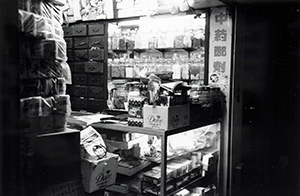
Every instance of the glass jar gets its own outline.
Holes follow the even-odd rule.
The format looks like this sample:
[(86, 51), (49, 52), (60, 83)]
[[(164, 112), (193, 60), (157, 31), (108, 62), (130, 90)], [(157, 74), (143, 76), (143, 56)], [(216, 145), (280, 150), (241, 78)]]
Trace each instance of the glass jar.
[(211, 94), (213, 106), (212, 104), (212, 119), (216, 119), (221, 117), (222, 116), (222, 112), (224, 104), (224, 101), (222, 93), (220, 89), (220, 87), (211, 87)]
[(200, 119), (198, 120), (207, 120), (211, 118), (212, 110), (212, 103), (213, 105), (210, 89), (210, 87), (204, 86), (192, 86), (191, 90), (190, 91), (190, 97), (189, 95), (190, 103), (192, 104), (191, 108), (193, 108), (192, 116), (193, 115), (197, 115)]

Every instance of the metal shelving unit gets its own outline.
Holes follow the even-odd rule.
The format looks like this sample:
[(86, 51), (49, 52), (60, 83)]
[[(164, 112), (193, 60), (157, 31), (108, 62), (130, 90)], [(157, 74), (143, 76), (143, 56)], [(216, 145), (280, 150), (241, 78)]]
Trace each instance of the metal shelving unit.
[(180, 128), (172, 130), (153, 129), (149, 128), (141, 127), (135, 127), (124, 125), (119, 124), (101, 123), (96, 123), (92, 124), (93, 127), (97, 129), (102, 129), (120, 131), (124, 132), (139, 133), (158, 136), (161, 137), (161, 151), (165, 153), (161, 153), (161, 182), (160, 192), (162, 196), (163, 196), (167, 195), (166, 188), (166, 183), (167, 179), (166, 175), (167, 155), (167, 140), (168, 136), (187, 131), (197, 128), (221, 122), (221, 119), (216, 119), (214, 120), (210, 120), (201, 122), (197, 122), (185, 127)]

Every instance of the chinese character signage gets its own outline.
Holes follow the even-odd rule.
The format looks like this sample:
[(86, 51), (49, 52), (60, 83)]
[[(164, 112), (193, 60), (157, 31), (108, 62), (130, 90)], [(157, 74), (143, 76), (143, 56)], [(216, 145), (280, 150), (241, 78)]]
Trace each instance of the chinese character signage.
[(211, 8), (210, 27), (209, 32), (210, 30), (209, 54), (209, 84), (214, 85), (220, 86), (225, 95), (228, 97), (229, 92), (231, 63), (231, 45), (232, 39), (231, 41), (232, 29), (232, 20), (227, 11), (226, 7), (222, 7), (218, 8)]

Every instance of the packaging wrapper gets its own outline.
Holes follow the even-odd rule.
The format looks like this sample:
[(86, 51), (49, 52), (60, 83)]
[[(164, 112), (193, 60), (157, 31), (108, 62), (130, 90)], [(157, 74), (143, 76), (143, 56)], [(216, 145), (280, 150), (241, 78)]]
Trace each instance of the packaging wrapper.
[(47, 2), (43, 1), (41, 5), (41, 15), (46, 18), (51, 19), (52, 19), (53, 15), (53, 10), (52, 12), (53, 4), (51, 2)]
[(59, 64), (55, 63), (57, 62), (51, 59), (42, 59), (40, 62), (40, 68), (39, 72), (40, 74), (40, 78), (53, 78), (62, 77), (62, 73), (63, 67)]
[(25, 58), (20, 58), (20, 79), (27, 79), (27, 59)]
[(19, 0), (18, 3), (18, 8), (22, 10), (27, 11), (29, 12), (30, 10), (30, 1), (26, 0)]
[(42, 14), (42, 1), (40, 0), (31, 0), (30, 7), (30, 11), (35, 14), (40, 15)]
[(52, 20), (54, 20), (61, 24), (63, 23), (63, 14), (60, 6), (62, 6), (64, 5), (63, 1), (59, 1), (59, 0), (54, 1), (50, 0), (52, 1), (43, 1), (41, 5), (42, 15), (43, 16)]
[(48, 40), (44, 40), (43, 45), (44, 43), (44, 58), (49, 59), (55, 59), (63, 61), (65, 61), (67, 60), (66, 49), (66, 43), (64, 40), (52, 39), (46, 39)]
[(23, 10), (19, 10), (19, 14), (20, 28), (19, 28), (21, 32), (23, 32), (33, 36), (36, 36), (36, 22), (34, 14)]
[(39, 117), (40, 124), (39, 122), (39, 128), (40, 132), (44, 133), (48, 133), (53, 132), (53, 120), (52, 116), (53, 108), (53, 103), (54, 99), (53, 97), (49, 97), (47, 98), (43, 98), (42, 101), (42, 115), (43, 116)]
[(54, 60), (44, 59), (43, 58), (40, 62), (40, 70), (41, 76), (42, 78), (57, 77), (61, 76), (61, 68), (59, 67), (54, 64)]
[(31, 56), (30, 42), (29, 42), (25, 39), (24, 38), (24, 37), (19, 38), (21, 39), (19, 45), (19, 49), (20, 57), (23, 58), (30, 58)]
[(53, 34), (55, 39), (60, 39), (58, 40), (65, 41), (62, 39), (64, 36), (64, 34), (63, 29), (61, 25), (58, 21), (54, 20), (53, 23)]
[(30, 40), (30, 46), (31, 54), (30, 58), (33, 59), (42, 59), (44, 56), (44, 52), (43, 45), (41, 39), (36, 39), (34, 40)]
[(59, 6), (63, 6), (67, 3), (66, 2), (65, 0), (54, 0), (52, 1), (54, 5)]
[(21, 89), (20, 96), (23, 97), (28, 97), (37, 96), (41, 95), (41, 81), (39, 79), (35, 79), (33, 80), (26, 80), (21, 83), (21, 87), (20, 91)]
[(67, 84), (72, 84), (72, 76), (70, 66), (65, 61), (61, 63), (60, 62), (62, 69), (62, 76), (64, 77), (66, 85)]
[(66, 47), (67, 48), (65, 40), (59, 40), (55, 43), (57, 44), (57, 48), (56, 59), (64, 61), (67, 61)]
[(40, 60), (38, 59), (32, 59), (28, 62), (27, 67), (27, 78), (30, 79), (34, 79), (41, 78), (40, 71)]
[[(20, 122), (21, 126), (21, 129), (23, 133), (36, 133), (40, 131), (40, 126), (41, 120), (40, 122), (40, 117), (37, 117), (33, 118), (22, 118)], [(51, 122), (52, 124), (52, 121)]]
[[(41, 116), (43, 117), (39, 117), (39, 132), (44, 133), (50, 133), (54, 132), (53, 123), (53, 117), (51, 116)], [(63, 130), (61, 129), (59, 130), (63, 131), (64, 129)]]
[(38, 16), (34, 15), (36, 23), (36, 33), (37, 37), (46, 38), (47, 33), (50, 33), (46, 31), (47, 21), (47, 19), (41, 16)]
[(121, 80), (117, 81), (117, 80), (115, 81), (109, 81), (108, 84), (108, 93), (109, 91), (108, 100), (108, 107), (111, 109), (125, 109), (125, 103), (127, 102), (128, 96), (128, 90), (126, 87), (126, 80)]
[(115, 183), (116, 179), (117, 162), (118, 156), (118, 155), (111, 153), (107, 153), (106, 157), (98, 160), (93, 160), (83, 159), (81, 162), (81, 169), (82, 173), (83, 185), (85, 192), (90, 193), (94, 192), (95, 191), (100, 190)]
[(46, 97), (50, 97), (48, 96), (54, 95), (54, 84), (52, 80), (52, 78), (48, 79), (43, 79), (39, 80), (41, 81), (41, 96)]
[(53, 110), (54, 98), (52, 97), (48, 97), (46, 98), (42, 98), (42, 115), (40, 116), (45, 116), (43, 117), (50, 116), (52, 114)]
[(26, 97), (40, 96), (44, 97), (48, 97), (58, 95), (65, 95), (66, 93), (66, 86), (64, 78), (49, 78), (47, 79), (36, 79), (26, 80), (22, 81), (21, 85), (21, 89), (20, 96), (25, 98)]
[(33, 118), (37, 117), (42, 116), (42, 97), (38, 96), (34, 97), (32, 97), (24, 98), (20, 100), (21, 114), (21, 118)]
[(47, 133), (64, 131), (66, 127), (67, 123), (67, 116), (71, 113), (70, 99), (69, 95), (58, 95), (58, 96), (43, 98), (39, 96), (37, 97), (30, 97), (21, 99), (21, 127), (23, 132), (28, 132)]
[(23, 10), (19, 10), (19, 23), (21, 32), (23, 32), (30, 35), (35, 37), (39, 37), (49, 39), (57, 38), (56, 39), (63, 38), (63, 31), (61, 25), (61, 21), (57, 21), (57, 19), (53, 18), (49, 18), (48, 13), (43, 16), (39, 15), (29, 12)]
[(40, 118), (42, 115), (42, 98), (38, 96), (34, 97), (32, 97), (24, 98), (20, 100), (20, 104), (21, 112), (20, 110), (21, 120), (21, 127), (22, 131), (27, 133), (32, 132), (38, 132), (40, 128)]
[(55, 40), (51, 39), (52, 40), (44, 40), (43, 45), (44, 43), (44, 58), (47, 59), (55, 59), (55, 55), (57, 52), (57, 50)]
[(59, 132), (64, 131), (67, 125), (67, 114), (59, 114), (55, 113), (53, 114), (52, 114), (53, 130), (53, 132)]
[(36, 36), (39, 37), (47, 39), (51, 39), (55, 37), (54, 34), (55, 32), (53, 28), (54, 28), (54, 24), (53, 20), (42, 16), (34, 15), (36, 24)]
[(45, 29), (46, 35), (46, 39), (52, 39), (54, 38), (53, 31), (53, 20), (48, 18), (46, 18), (46, 24)]
[(66, 93), (66, 87), (67, 89), (66, 85), (65, 78), (57, 78), (52, 81), (54, 81), (55, 93), (58, 94), (65, 95)]
[(103, 147), (102, 150), (105, 150), (105, 151), (99, 153), (103, 153), (103, 157), (105, 155), (106, 151), (106, 145), (102, 137), (93, 127), (89, 126), (88, 127), (80, 132), (80, 136), (81, 140), (80, 144), (81, 146), (81, 157), (82, 159), (95, 160), (99, 160), (102, 154), (98, 154), (98, 152), (96, 152), (97, 147)]
[(63, 114), (70, 115), (71, 111), (71, 107), (70, 96), (68, 95), (56, 95), (55, 97), (54, 95), (54, 99), (55, 105), (54, 103), (55, 109), (55, 113), (58, 114)]
[(128, 96), (128, 115), (129, 117), (133, 117), (142, 119), (143, 117), (143, 107), (146, 97), (140, 96)]

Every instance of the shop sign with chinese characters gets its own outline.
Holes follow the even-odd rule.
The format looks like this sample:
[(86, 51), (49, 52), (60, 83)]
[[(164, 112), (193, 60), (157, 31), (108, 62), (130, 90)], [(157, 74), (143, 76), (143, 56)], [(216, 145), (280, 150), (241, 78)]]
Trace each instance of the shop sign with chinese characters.
[(217, 8), (211, 8), (210, 27), (209, 58), (209, 84), (213, 85), (215, 84), (221, 87), (221, 89), (226, 96), (229, 94), (230, 73), (231, 67), (231, 45), (232, 39), (231, 41), (232, 29), (232, 19), (227, 10), (226, 7), (221, 7)]

